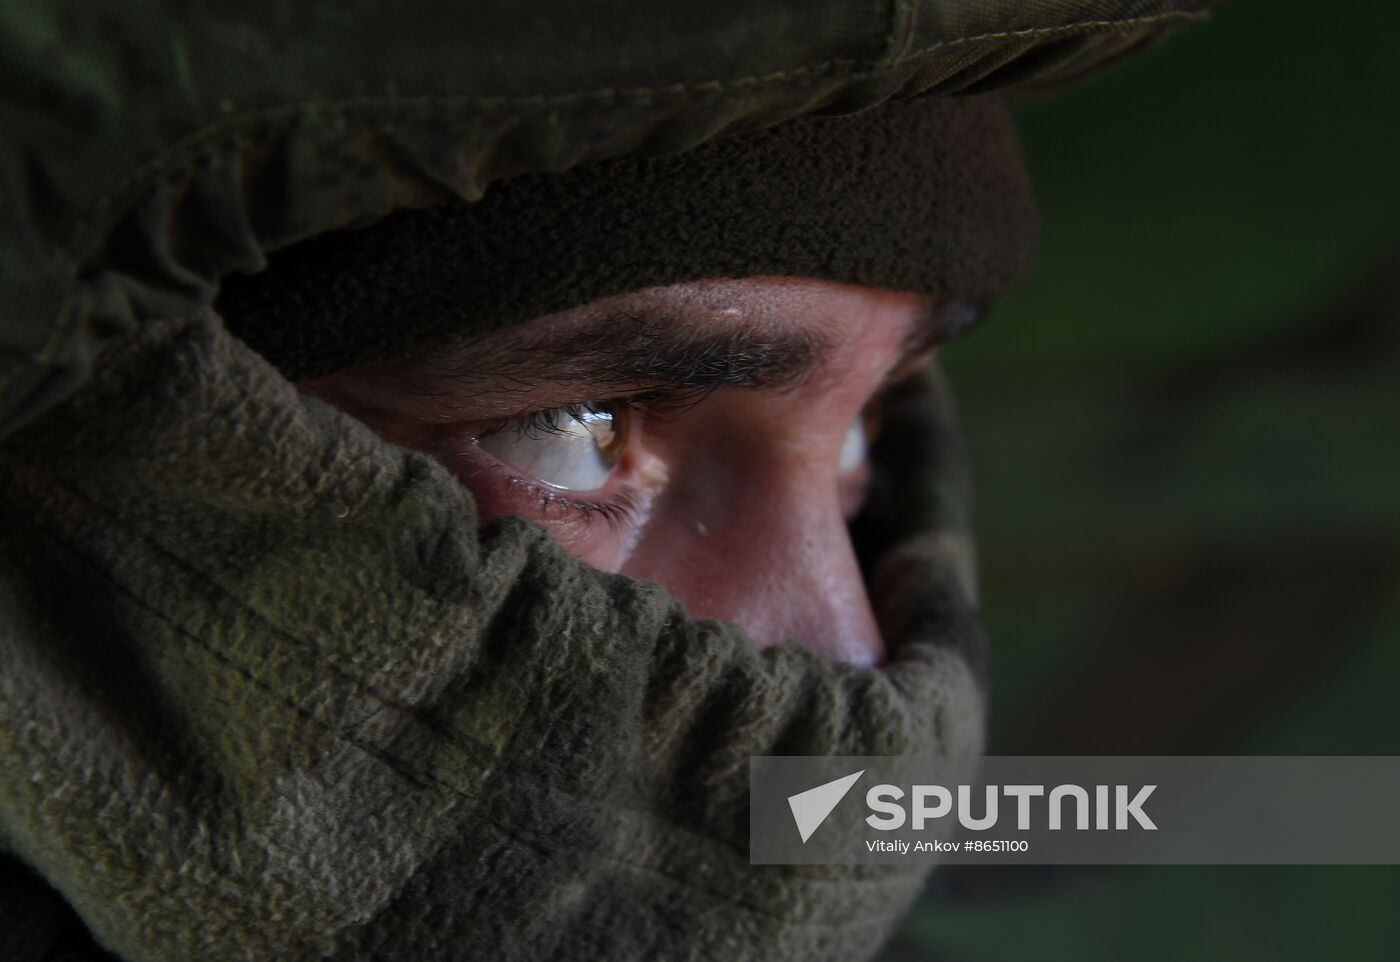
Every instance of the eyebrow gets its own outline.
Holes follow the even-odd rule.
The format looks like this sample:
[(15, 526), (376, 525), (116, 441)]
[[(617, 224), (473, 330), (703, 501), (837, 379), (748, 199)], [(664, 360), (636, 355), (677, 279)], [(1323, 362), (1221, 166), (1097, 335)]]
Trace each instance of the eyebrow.
[[(664, 389), (705, 393), (727, 387), (778, 389), (798, 385), (815, 367), (828, 342), (821, 332), (809, 328), (762, 325), (703, 331), (664, 311), (606, 311), (565, 328), (510, 334), (490, 343), (423, 356), (404, 379), (403, 387), (421, 395), (445, 395), (434, 382), (443, 380), (461, 389), (484, 381), (503, 382), (508, 390), (530, 391), (542, 385), (579, 384), (596, 394), (600, 389), (622, 392)], [(940, 299), (932, 302), (912, 323), (895, 366), (943, 344), (974, 326), (982, 313), (979, 303)]]
[(985, 301), (954, 298), (950, 299), (940, 299), (928, 305), (911, 327), (903, 346), (903, 358), (909, 359), (938, 348), (967, 333), (979, 324), (985, 312)]

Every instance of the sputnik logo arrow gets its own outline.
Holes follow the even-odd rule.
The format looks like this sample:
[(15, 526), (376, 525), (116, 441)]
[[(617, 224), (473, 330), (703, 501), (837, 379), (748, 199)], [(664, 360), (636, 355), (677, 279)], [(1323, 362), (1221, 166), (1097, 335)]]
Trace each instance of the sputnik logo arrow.
[(791, 796), (787, 800), (803, 843), (818, 829), (866, 770), (861, 770)]

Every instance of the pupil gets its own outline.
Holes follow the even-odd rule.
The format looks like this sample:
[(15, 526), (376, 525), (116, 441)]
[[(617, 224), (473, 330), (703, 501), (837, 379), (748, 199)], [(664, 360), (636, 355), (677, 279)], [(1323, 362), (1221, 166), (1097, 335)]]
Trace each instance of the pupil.
[(580, 421), (591, 434), (600, 456), (609, 467), (614, 466), (620, 457), (624, 444), (625, 437), (616, 414), (608, 408), (590, 408), (581, 413)]

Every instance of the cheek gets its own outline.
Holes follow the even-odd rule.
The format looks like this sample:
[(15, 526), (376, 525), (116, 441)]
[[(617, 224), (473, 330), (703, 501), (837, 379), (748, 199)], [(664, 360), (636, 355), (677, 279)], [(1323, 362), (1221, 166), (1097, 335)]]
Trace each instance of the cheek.
[(688, 474), (659, 500), (654, 517), (622, 570), (630, 575), (662, 583), (685, 604), (692, 616), (739, 623), (762, 645), (793, 638), (833, 657), (865, 664), (878, 662), (882, 648), (847, 530), (845, 512), (856, 508), (857, 482), (838, 484), (833, 465), (819, 471), (803, 459), (769, 459), (766, 467), (737, 463), (730, 472)]

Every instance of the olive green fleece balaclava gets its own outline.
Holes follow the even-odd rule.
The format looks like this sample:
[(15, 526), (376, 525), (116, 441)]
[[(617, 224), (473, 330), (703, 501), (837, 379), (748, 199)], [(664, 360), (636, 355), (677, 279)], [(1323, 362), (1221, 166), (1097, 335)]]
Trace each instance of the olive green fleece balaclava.
[[(894, 399), (881, 449), (891, 482), (870, 514), (872, 593), (891, 658), (879, 671), (835, 664), (792, 644), (760, 651), (736, 626), (694, 621), (660, 587), (597, 571), (568, 555), (540, 528), (512, 518), (479, 529), (470, 493), (434, 461), (387, 444), (346, 416), (302, 395), (270, 361), (230, 334), (216, 313), (205, 313), (154, 324), (112, 346), (88, 388), (5, 445), (0, 559), (6, 620), (0, 748), (9, 767), (29, 773), (0, 796), (8, 848), (55, 883), (105, 945), (138, 962), (214, 959), (855, 959), (872, 953), (920, 885), (916, 867), (752, 867), (747, 861), (747, 763), (752, 754), (950, 754), (963, 761), (981, 749), (980, 636), (972, 612), (953, 435), (933, 379), (917, 379)], [(998, 181), (1005, 209), (1024, 209), (1024, 180), (1005, 156), (1004, 115), (994, 100), (903, 104), (881, 119), (935, 146), (952, 133), (971, 144), (945, 172), (946, 186)], [(901, 196), (872, 188), (863, 200), (894, 227), (889, 244), (868, 233), (853, 261), (905, 272), (912, 240), (959, 240), (959, 231), (902, 233)], [(355, 357), (384, 343), (351, 298), (328, 298), (320, 311), (289, 295), (311, 327)], [(436, 282), (412, 249), (376, 262), (383, 285), (403, 270), (407, 318)], [(1020, 243), (998, 246), (992, 237), (955, 255), (988, 275), (1017, 269)], [(789, 248), (795, 265), (813, 249), (838, 250), (842, 220), (809, 218)], [(398, 347), (429, 347), (448, 333), (442, 313)], [(468, 344), (474, 318), (459, 309), (451, 337)], [(773, 176), (741, 161), (725, 168), (737, 180)], [(865, 134), (871, 122), (826, 120), (832, 131)], [(783, 253), (756, 246), (754, 264), (782, 267)], [(869, 162), (872, 176), (900, 158), (888, 153)], [(821, 162), (787, 163), (819, 181)], [(773, 133), (764, 164), (782, 153)]]
[(435, 462), (386, 444), (340, 413), (307, 399), (209, 317), (158, 325), (118, 349), (93, 386), (6, 453), (1, 556), (5, 619), (0, 735), (6, 770), (27, 773), (3, 788), (6, 846), (57, 885), (102, 942), (128, 960), (247, 959), (854, 959), (870, 955), (916, 891), (923, 872), (909, 867), (754, 868), (746, 859), (747, 763), (750, 755), (946, 753), (964, 759), (980, 750), (983, 702), (971, 668), (983, 644), (966, 594), (965, 545), (946, 529), (950, 435), (915, 388), (892, 413), (887, 442), (905, 453), (903, 483), (918, 494), (899, 544), (880, 562), (872, 589), (892, 654), (883, 670), (852, 669), (791, 645), (759, 651), (737, 627), (693, 620), (658, 587), (594, 570), (564, 553), (540, 528), (512, 519), (478, 530), (470, 495)]
[[(750, 867), (746, 850), (746, 763), (752, 754), (977, 753), (982, 742), (981, 636), (972, 606), (962, 478), (946, 398), (930, 373), (892, 397), (875, 459), (889, 480), (861, 521), (870, 592), (891, 657), (878, 671), (837, 665), (792, 644), (759, 651), (736, 626), (693, 620), (660, 587), (588, 568), (533, 525), (507, 518), (478, 529), (472, 496), (442, 468), (297, 391), (288, 376), (422, 348), (620, 289), (730, 273), (797, 273), (977, 298), (1021, 269), (982, 258), (1001, 231), (975, 232), (1009, 170), (944, 162), (977, 155), (953, 143), (922, 157), (915, 191), (880, 193), (857, 149), (824, 173), (851, 190), (793, 205), (789, 173), (820, 169), (795, 157), (710, 186), (710, 197), (763, 213), (736, 236), (699, 206), (666, 223), (683, 191), (652, 181), (651, 161), (714, 144), (719, 158), (779, 158), (740, 138), (812, 115), (843, 115), (925, 97), (932, 126), (996, 132), (1006, 121), (993, 102), (945, 95), (1077, 77), (1202, 16), (1210, 0), (720, 2), (660, 4), (605, 0), (588, 19), (560, 0), (403, 4), (132, 1), (98, 16), (77, 0), (22, 1), (0, 7), (0, 66), (12, 83), (0, 144), (0, 846), (61, 892), (102, 945), (131, 962), (207, 960), (858, 959), (872, 954), (921, 881), (905, 867)], [(523, 222), (574, 243), (591, 236), (577, 203), (593, 204), (617, 249), (563, 246), (550, 272), (528, 272), (532, 235), (493, 229)], [(790, 132), (810, 145), (830, 131), (815, 116)], [(640, 186), (660, 206), (634, 205), (609, 184)], [(983, 190), (965, 208), (938, 184)], [(851, 245), (831, 241), (846, 216)], [(552, 220), (549, 192), (570, 203)], [(905, 228), (880, 239), (882, 218)], [(585, 164), (620, 162), (600, 177)]]

